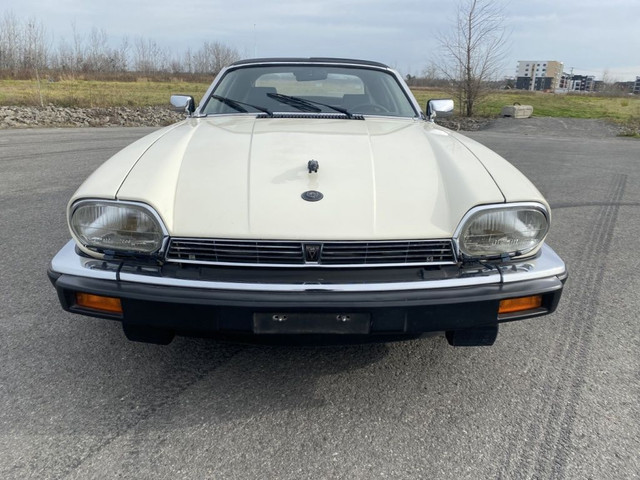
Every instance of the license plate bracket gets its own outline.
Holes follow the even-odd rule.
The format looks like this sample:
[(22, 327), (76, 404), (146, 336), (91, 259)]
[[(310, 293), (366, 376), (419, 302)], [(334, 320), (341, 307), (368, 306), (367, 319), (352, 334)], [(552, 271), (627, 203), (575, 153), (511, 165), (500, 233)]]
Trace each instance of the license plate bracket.
[(322, 313), (260, 312), (253, 315), (253, 330), (255, 334), (370, 334), (370, 313)]

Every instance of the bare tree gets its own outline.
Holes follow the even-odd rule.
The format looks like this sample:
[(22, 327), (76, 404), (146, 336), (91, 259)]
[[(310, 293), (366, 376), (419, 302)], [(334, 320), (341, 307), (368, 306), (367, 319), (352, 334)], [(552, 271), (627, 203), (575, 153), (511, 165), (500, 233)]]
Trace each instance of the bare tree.
[(117, 71), (126, 71), (129, 66), (129, 57), (130, 43), (128, 37), (124, 36), (126, 37), (122, 37), (119, 47), (115, 50), (115, 54), (120, 66), (118, 67)]
[(72, 26), (73, 46), (73, 64), (72, 71), (77, 72), (81, 71), (85, 62), (86, 52), (86, 48), (84, 38), (82, 34), (78, 30), (75, 21), (72, 21), (71, 26)]
[(191, 49), (189, 46), (183, 56), (183, 60), (181, 63), (181, 67), (182, 71), (189, 73), (194, 73), (193, 60), (193, 54)]
[(41, 85), (40, 72), (44, 69), (48, 67), (48, 43), (46, 39), (46, 31), (43, 24), (32, 17), (25, 25), (25, 36), (23, 58), (23, 65), (25, 70), (32, 69), (35, 74), (37, 83), (40, 105), (44, 108), (44, 102)]
[(137, 37), (134, 42), (133, 63), (135, 71), (146, 74), (150, 74), (165, 70), (168, 62), (167, 57), (167, 53), (154, 39), (146, 39), (142, 37)]
[(0, 22), (0, 70), (10, 71), (15, 74), (18, 68), (20, 61), (22, 37), (21, 32), (20, 23), (15, 15), (11, 12), (5, 12)]
[(233, 48), (219, 42), (205, 42), (201, 48), (193, 55), (194, 73), (216, 74), (226, 66), (240, 59), (238, 51)]
[(38, 82), (47, 75), (84, 73), (93, 74), (137, 72), (146, 75), (170, 72), (174, 74), (187, 73), (216, 74), (224, 67), (240, 58), (237, 50), (219, 42), (205, 42), (196, 52), (189, 49), (183, 54), (176, 54), (152, 39), (138, 37), (130, 41), (125, 36), (117, 47), (104, 29), (93, 27), (87, 32), (83, 32), (76, 26), (75, 22), (71, 22), (71, 37), (67, 39), (59, 38), (54, 43), (53, 35), (49, 35), (43, 23), (34, 18), (22, 21), (11, 12), (0, 13), (0, 76), (35, 76)]
[(84, 68), (88, 71), (101, 72), (107, 71), (108, 55), (109, 57), (108, 37), (105, 29), (98, 29), (97, 27), (93, 27), (89, 33), (87, 51)]
[(614, 96), (615, 95), (619, 95), (623, 93), (619, 87), (619, 80), (613, 76), (608, 68), (605, 68), (602, 74), (602, 80), (598, 83), (598, 88), (596, 91), (601, 94)]
[(422, 71), (421, 73), (421, 77), (425, 79), (427, 81), (435, 81), (439, 79), (439, 70), (437, 65), (433, 63), (429, 63)]
[(52, 60), (51, 64), (52, 68), (60, 71), (66, 73), (74, 71), (74, 53), (73, 48), (66, 40), (62, 39), (59, 43)]
[(486, 91), (486, 83), (499, 75), (506, 51), (507, 36), (504, 21), (503, 9), (499, 3), (494, 0), (461, 0), (458, 7), (455, 25), (451, 31), (440, 35), (439, 39), (443, 52), (440, 64), (443, 74), (454, 84), (463, 115), (472, 116), (477, 101)]

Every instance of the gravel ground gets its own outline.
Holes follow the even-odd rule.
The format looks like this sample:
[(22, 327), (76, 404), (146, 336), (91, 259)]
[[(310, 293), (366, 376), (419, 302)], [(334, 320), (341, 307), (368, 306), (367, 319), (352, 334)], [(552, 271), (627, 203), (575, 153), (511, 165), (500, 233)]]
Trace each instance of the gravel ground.
[(616, 137), (622, 133), (622, 127), (612, 123), (597, 119), (560, 118), (544, 117), (534, 117), (526, 119), (507, 118), (497, 118), (490, 121), (481, 129), (491, 131), (498, 131), (504, 134), (516, 134), (528, 136), (544, 135), (551, 137), (592, 138), (605, 138)]
[(0, 129), (13, 128), (56, 127), (110, 127), (114, 126), (141, 127), (165, 126), (185, 118), (183, 114), (161, 107), (147, 107), (131, 108), (125, 107), (103, 108), (64, 108), (51, 105), (43, 108), (33, 107), (0, 107)]
[[(184, 115), (164, 107), (146, 107), (132, 108), (124, 107), (102, 108), (67, 108), (50, 105), (44, 108), (30, 107), (0, 106), (0, 129), (15, 128), (90, 127), (112, 127), (116, 126), (139, 127), (148, 127), (165, 126), (181, 120)], [(591, 132), (590, 137), (603, 137), (637, 134), (640, 127), (632, 126), (624, 127), (600, 120), (537, 117), (526, 119), (474, 117), (476, 118), (455, 117), (451, 118), (438, 118), (437, 123), (447, 128), (457, 131), (476, 131), (499, 128), (510, 132), (528, 134), (541, 133), (540, 129), (548, 130), (550, 135), (573, 135), (584, 136), (586, 132)]]

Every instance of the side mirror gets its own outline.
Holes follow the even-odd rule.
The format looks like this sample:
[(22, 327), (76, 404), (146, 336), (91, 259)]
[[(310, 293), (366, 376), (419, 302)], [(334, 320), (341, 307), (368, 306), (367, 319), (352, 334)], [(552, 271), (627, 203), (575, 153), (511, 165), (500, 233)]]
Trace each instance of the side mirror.
[(183, 95), (172, 95), (170, 99), (171, 104), (174, 110), (184, 112), (188, 115), (194, 114), (195, 108), (195, 102), (193, 96)]
[(432, 99), (427, 102), (426, 111), (427, 118), (432, 122), (437, 115), (442, 116), (448, 116), (452, 114), (454, 110), (454, 101), (451, 99)]

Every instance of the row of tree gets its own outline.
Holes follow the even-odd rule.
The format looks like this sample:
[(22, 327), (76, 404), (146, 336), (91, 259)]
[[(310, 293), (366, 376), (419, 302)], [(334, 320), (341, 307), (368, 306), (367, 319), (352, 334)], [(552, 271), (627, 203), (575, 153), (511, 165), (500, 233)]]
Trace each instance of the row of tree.
[[(196, 51), (189, 50), (178, 55), (150, 39), (138, 37), (131, 41), (127, 38), (122, 39), (119, 45), (114, 47), (105, 30), (94, 28), (87, 34), (80, 34), (73, 24), (71, 40), (62, 39), (54, 46), (55, 42), (42, 23), (35, 19), (21, 21), (11, 13), (5, 13), (0, 20), (0, 75), (35, 75), (39, 80), (42, 70), (72, 73), (94, 73), (135, 72), (147, 75), (158, 73), (216, 74), (224, 66), (240, 58), (238, 51), (218, 42), (206, 42)], [(488, 89), (491, 81), (495, 80), (505, 56), (506, 40), (502, 0), (457, 0), (457, 12), (453, 28), (448, 29), (439, 38), (442, 53), (427, 77), (437, 76), (451, 86), (459, 103), (463, 115), (472, 116), (476, 102)]]
[(216, 41), (206, 42), (197, 50), (189, 50), (177, 54), (168, 48), (162, 46), (152, 39), (141, 37), (131, 39), (124, 37), (115, 46), (104, 29), (93, 28), (86, 34), (80, 33), (73, 23), (71, 39), (62, 38), (56, 41), (40, 20), (33, 18), (23, 21), (10, 12), (5, 12), (0, 19), (0, 75), (13, 77), (38, 75), (38, 72), (51, 71), (70, 74), (89, 73), (100, 74), (133, 71), (147, 75), (158, 73), (216, 74), (226, 65), (241, 58), (236, 49)]

